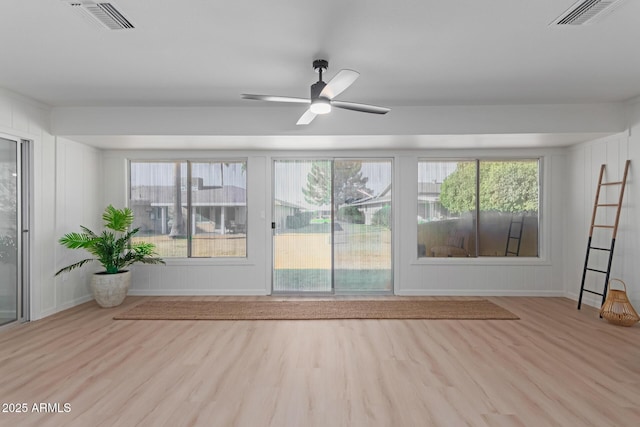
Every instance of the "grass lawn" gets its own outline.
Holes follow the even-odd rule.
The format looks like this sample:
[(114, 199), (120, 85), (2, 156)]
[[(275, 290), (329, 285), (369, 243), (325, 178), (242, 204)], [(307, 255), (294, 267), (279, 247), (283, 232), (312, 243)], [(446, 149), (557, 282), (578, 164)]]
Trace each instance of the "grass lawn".
[[(331, 223), (317, 223), (273, 236), (274, 254), (274, 291), (331, 291), (332, 269), (337, 291), (351, 290), (370, 291), (390, 290), (392, 281), (391, 238), (391, 231), (383, 227), (341, 223), (341, 230), (333, 232), (333, 245), (330, 231)], [(242, 234), (221, 235), (210, 233), (202, 233), (193, 237), (193, 257), (244, 257), (246, 253), (246, 236)], [(164, 258), (178, 257), (183, 258), (187, 256), (187, 238), (172, 238), (165, 235), (148, 235), (134, 238), (135, 241), (147, 241), (155, 244), (158, 252)]]

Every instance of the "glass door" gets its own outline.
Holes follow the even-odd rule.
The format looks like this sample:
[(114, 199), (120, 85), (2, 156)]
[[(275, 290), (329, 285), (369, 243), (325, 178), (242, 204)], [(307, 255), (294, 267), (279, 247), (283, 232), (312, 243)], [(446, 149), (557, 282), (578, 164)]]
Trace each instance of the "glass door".
[(273, 293), (332, 293), (332, 201), (331, 188), (332, 162), (328, 160), (275, 160), (273, 166), (273, 210), (272, 217), (274, 262), (273, 269)]
[(273, 167), (273, 284), (273, 292), (296, 293), (389, 293), (393, 290), (392, 269), (392, 223), (391, 219), (392, 175), (392, 161), (388, 159), (347, 159), (323, 160), (275, 160)]
[(392, 161), (388, 159), (342, 159), (334, 161), (333, 187), (333, 200), (335, 224), (334, 229), (334, 287), (336, 293), (372, 293), (392, 291), (392, 221), (391, 212), (392, 190)]
[(0, 326), (19, 320), (22, 314), (20, 309), (22, 300), (21, 271), (21, 244), (18, 237), (21, 235), (20, 208), (20, 142), (0, 137)]

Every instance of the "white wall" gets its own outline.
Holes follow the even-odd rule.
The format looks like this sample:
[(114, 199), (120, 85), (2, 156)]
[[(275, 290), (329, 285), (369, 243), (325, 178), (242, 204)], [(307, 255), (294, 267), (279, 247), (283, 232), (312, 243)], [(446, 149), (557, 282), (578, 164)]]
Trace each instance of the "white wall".
[[(56, 172), (55, 181), (56, 185), (55, 212), (50, 213), (55, 216), (55, 241), (67, 232), (80, 232), (79, 224), (96, 231), (102, 231), (101, 217), (102, 213), (102, 167), (101, 152), (94, 148), (58, 137), (56, 141)], [(93, 298), (88, 284), (92, 273), (99, 270), (99, 263), (90, 263), (77, 270), (56, 276), (53, 280), (54, 299), (51, 305), (43, 308), (43, 317), (89, 300)], [(68, 250), (55, 242), (55, 263), (56, 271), (61, 268), (90, 256), (86, 251)]]
[[(395, 293), (401, 295), (520, 295), (563, 296), (562, 203), (564, 185), (565, 149), (529, 150), (428, 151), (394, 152), (355, 151), (338, 153), (340, 157), (382, 157), (394, 159), (394, 267)], [(517, 157), (543, 157), (543, 201), (545, 209), (542, 215), (541, 233), (542, 257), (538, 259), (417, 259), (417, 158), (422, 157), (448, 158), (477, 157), (494, 158)], [(131, 294), (144, 295), (214, 294), (263, 295), (270, 293), (271, 285), (271, 169), (273, 158), (302, 158), (329, 157), (336, 154), (331, 152), (291, 152), (149, 151), (105, 151), (103, 168), (104, 194), (103, 205), (125, 206), (127, 202), (127, 159), (210, 159), (248, 157), (248, 258), (240, 260), (207, 259), (167, 260), (167, 266), (134, 266)]]
[[(541, 255), (539, 259), (513, 258), (477, 258), (473, 259), (455, 258), (418, 259), (416, 253), (417, 237), (415, 231), (417, 208), (415, 201), (417, 190), (417, 165), (414, 157), (404, 156), (399, 159), (401, 178), (400, 209), (395, 211), (401, 216), (399, 232), (395, 235), (402, 241), (395, 264), (400, 273), (396, 283), (396, 293), (403, 295), (505, 295), (562, 296), (562, 210), (565, 159), (564, 150), (480, 150), (475, 152), (465, 151), (464, 155), (478, 158), (542, 157), (543, 167), (543, 186), (542, 195), (543, 207), (540, 226), (540, 237)], [(431, 153), (427, 151), (419, 154), (423, 157), (431, 156), (442, 157), (457, 155), (445, 152)]]
[[(620, 181), (623, 175), (625, 161), (630, 158), (631, 164), (623, 204), (612, 265), (611, 278), (620, 278), (626, 283), (628, 294), (635, 308), (640, 306), (640, 232), (638, 227), (640, 188), (634, 178), (636, 169), (640, 163), (640, 107), (637, 100), (629, 105), (629, 132), (624, 133), (574, 146), (568, 150), (567, 174), (568, 185), (565, 239), (565, 292), (570, 298), (578, 299), (586, 251), (586, 247), (601, 164), (606, 164), (605, 182)], [(587, 273), (586, 288), (602, 292), (605, 277), (597, 273)], [(599, 208), (596, 222), (600, 224), (613, 224), (615, 220), (615, 208)], [(594, 241), (591, 245), (609, 247), (611, 240), (611, 231), (598, 229), (594, 233)], [(600, 202), (617, 203), (619, 187), (613, 186), (600, 195)], [(606, 269), (606, 254), (601, 254), (597, 251), (591, 251), (590, 266)], [(599, 307), (601, 302), (600, 297), (585, 293), (583, 302)]]
[(267, 174), (267, 157), (260, 153), (195, 152), (123, 151), (107, 151), (104, 155), (103, 171), (104, 191), (103, 205), (112, 204), (119, 207), (127, 206), (127, 158), (172, 160), (177, 159), (194, 159), (247, 158), (248, 244), (246, 259), (203, 259), (167, 260), (167, 266), (148, 265), (138, 265), (132, 268), (133, 276), (129, 295), (267, 295), (270, 291), (269, 271), (267, 265), (270, 248), (270, 231), (267, 226), (270, 222), (267, 204), (270, 178)]
[(90, 299), (82, 271), (66, 277), (64, 281), (60, 278), (54, 280), (54, 273), (70, 258), (56, 242), (62, 232), (77, 230), (78, 224), (95, 225), (102, 196), (98, 178), (101, 172), (100, 152), (96, 149), (51, 135), (49, 130), (51, 109), (47, 106), (15, 93), (0, 88), (0, 133), (20, 139), (32, 141), (32, 189), (29, 202), (31, 218), (30, 237), (31, 254), (30, 265), (30, 316), (33, 321)]
[[(634, 184), (633, 166), (640, 158), (640, 106), (637, 101), (629, 105), (629, 132), (575, 146), (569, 149), (460, 152), (453, 151), (385, 152), (341, 152), (340, 156), (374, 156), (393, 157), (395, 164), (395, 215), (394, 266), (396, 294), (437, 294), (566, 295), (577, 298), (592, 205), (599, 164), (605, 162), (612, 180), (620, 175), (624, 159), (631, 158), (632, 163), (613, 265), (613, 275), (626, 281), (635, 306), (640, 306), (640, 262), (640, 232), (637, 228), (637, 202), (640, 198), (640, 188)], [(504, 156), (544, 156), (544, 211), (542, 226), (543, 253), (540, 260), (485, 259), (467, 260), (418, 260), (415, 253), (416, 239), (414, 231), (417, 157)], [(79, 224), (98, 228), (101, 210), (109, 203), (126, 205), (126, 158), (176, 158), (176, 152), (142, 151), (101, 151), (51, 134), (49, 128), (49, 107), (0, 88), (0, 133), (33, 141), (33, 186), (32, 201), (31, 317), (37, 319), (90, 299), (86, 277), (96, 266), (53, 279), (54, 272), (81, 254), (65, 251), (56, 241), (64, 232), (77, 230)], [(136, 267), (132, 294), (266, 294), (270, 292), (271, 243), (268, 225), (271, 220), (271, 157), (295, 156), (308, 157), (331, 154), (326, 152), (178, 152), (178, 157), (249, 157), (249, 247), (247, 260), (191, 260), (171, 261), (167, 267), (143, 266)]]

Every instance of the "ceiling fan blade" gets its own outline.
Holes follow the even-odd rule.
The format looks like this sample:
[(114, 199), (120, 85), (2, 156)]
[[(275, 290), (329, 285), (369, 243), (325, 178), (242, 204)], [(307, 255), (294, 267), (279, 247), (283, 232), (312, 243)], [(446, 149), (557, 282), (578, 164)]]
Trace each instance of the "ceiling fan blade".
[(390, 108), (358, 103), (344, 101), (340, 101), (332, 100), (330, 102), (332, 106), (339, 108), (351, 110), (355, 111), (371, 113), (378, 114), (385, 114), (389, 112)]
[(310, 123), (315, 118), (317, 114), (308, 109), (300, 118), (296, 124), (299, 125), (306, 125)]
[(356, 71), (348, 69), (343, 69), (338, 72), (327, 84), (321, 92), (319, 96), (328, 98), (330, 100), (337, 96), (345, 90), (358, 78), (360, 74)]
[(242, 99), (248, 99), (265, 101), (274, 102), (291, 103), (295, 103), (310, 104), (311, 100), (307, 98), (303, 98), (280, 96), (265, 95), (247, 94), (242, 94)]

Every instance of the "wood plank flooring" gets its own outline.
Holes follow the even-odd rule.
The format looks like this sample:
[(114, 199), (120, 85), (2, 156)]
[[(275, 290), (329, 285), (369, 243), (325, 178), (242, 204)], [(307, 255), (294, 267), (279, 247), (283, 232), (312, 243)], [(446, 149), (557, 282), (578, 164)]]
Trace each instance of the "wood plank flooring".
[[(144, 301), (147, 297), (128, 297), (124, 305), (115, 309), (100, 309), (92, 301), (42, 320), (0, 331), (0, 404), (27, 404), (27, 413), (0, 413), (0, 426), (448, 426), (640, 426), (640, 324), (630, 328), (616, 327), (599, 318), (595, 309), (586, 306), (578, 312), (573, 301), (562, 298), (488, 298), (522, 317), (516, 321), (410, 320), (241, 321), (114, 321), (113, 314)], [(60, 412), (34, 413), (33, 404), (58, 403)], [(189, 299), (241, 299), (230, 297), (193, 297)], [(64, 403), (70, 404), (70, 412), (64, 413)]]

